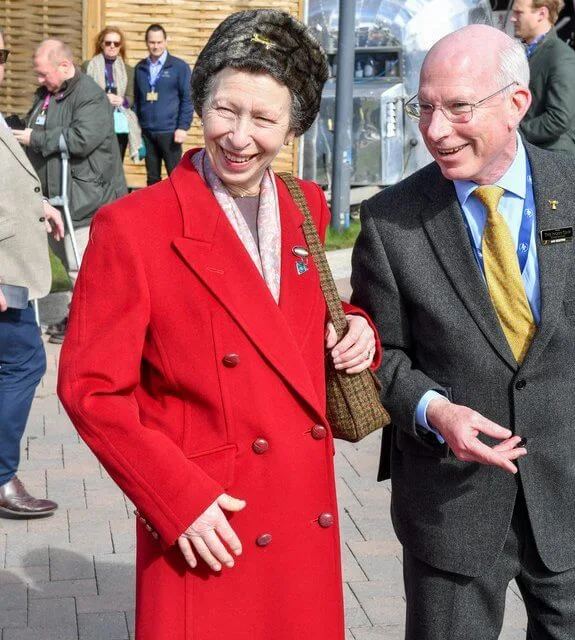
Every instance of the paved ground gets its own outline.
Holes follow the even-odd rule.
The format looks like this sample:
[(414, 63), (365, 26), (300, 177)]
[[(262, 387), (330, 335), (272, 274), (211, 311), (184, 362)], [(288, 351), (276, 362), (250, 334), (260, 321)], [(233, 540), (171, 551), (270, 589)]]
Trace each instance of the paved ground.
[[(0, 519), (0, 640), (125, 640), (133, 637), (134, 525), (133, 508), (77, 436), (54, 394), (59, 347), (47, 343), (48, 371), (37, 393), (26, 432), (20, 476), (33, 494), (58, 500), (61, 508), (54, 516), (43, 520), (23, 521)], [(400, 640), (403, 636), (404, 603), (401, 574), (401, 548), (394, 535), (389, 516), (390, 490), (389, 483), (375, 483), (380, 436), (377, 432), (357, 445), (339, 443), (336, 460), (342, 533), (342, 549), (345, 578), (347, 640)], [(515, 590), (510, 589), (502, 640), (523, 640), (525, 636), (525, 617), (521, 601)], [(343, 295), (348, 295), (349, 251), (331, 253), (330, 262)], [(40, 309), (43, 323), (59, 319), (66, 309), (65, 296), (50, 296)]]

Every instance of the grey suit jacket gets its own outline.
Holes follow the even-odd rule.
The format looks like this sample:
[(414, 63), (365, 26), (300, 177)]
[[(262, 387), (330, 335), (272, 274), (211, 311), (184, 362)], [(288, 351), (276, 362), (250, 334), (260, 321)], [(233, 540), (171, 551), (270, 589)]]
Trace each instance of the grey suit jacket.
[[(522, 367), (518, 367), (504, 336), (473, 253), (452, 182), (445, 180), (435, 163), (365, 202), (362, 209), (362, 230), (353, 253), (352, 302), (367, 311), (377, 324), (385, 349), (380, 375), (383, 382), (383, 401), (391, 413), (394, 428), (387, 433), (391, 448), (392, 516), (399, 539), (415, 555), (433, 566), (474, 577), (490, 567), (503, 546), (510, 523), (519, 481), (523, 487), (529, 515), (540, 555), (549, 568), (558, 572), (575, 566), (575, 253), (573, 244), (537, 245), (542, 303), (542, 320)], [(528, 456), (520, 461), (518, 478), (498, 468), (460, 461), (431, 434), (421, 434), (414, 421), (416, 405), (427, 389), (443, 390), (454, 402), (472, 408), (527, 439)], [(533, 172), (537, 214), (537, 238), (540, 230), (575, 226), (575, 159), (526, 145)], [(383, 451), (384, 468), (389, 451)], [(554, 211), (549, 200), (558, 201)]]
[(40, 182), (30, 162), (11, 132), (4, 124), (0, 124), (0, 281), (28, 287), (30, 299), (44, 297), (50, 291), (51, 277), (47, 236), (43, 221), (43, 206)]

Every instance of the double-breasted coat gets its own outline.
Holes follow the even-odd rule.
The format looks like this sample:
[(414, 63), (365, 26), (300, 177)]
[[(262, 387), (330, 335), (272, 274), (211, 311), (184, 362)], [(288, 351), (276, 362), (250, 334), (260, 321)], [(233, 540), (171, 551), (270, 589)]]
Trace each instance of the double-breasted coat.
[[(81, 435), (137, 507), (137, 640), (272, 640), (336, 640), (344, 638), (339, 538), (333, 464), (333, 442), (325, 419), (324, 360), (325, 303), (320, 290), (318, 274), (310, 259), (306, 273), (298, 275), (293, 246), (306, 246), (302, 230), (303, 218), (281, 180), (277, 184), (282, 233), (280, 301), (276, 303), (213, 195), (196, 172), (187, 153), (169, 179), (102, 209), (94, 219), (90, 242), (77, 283), (60, 364), (59, 395)], [(213, 574), (203, 563), (193, 571), (185, 563), (176, 543), (178, 536), (224, 491), (248, 502), (244, 510), (229, 517), (244, 546), (235, 568)], [(319, 229), (324, 230), (330, 216), (320, 188), (310, 183), (301, 183)]]

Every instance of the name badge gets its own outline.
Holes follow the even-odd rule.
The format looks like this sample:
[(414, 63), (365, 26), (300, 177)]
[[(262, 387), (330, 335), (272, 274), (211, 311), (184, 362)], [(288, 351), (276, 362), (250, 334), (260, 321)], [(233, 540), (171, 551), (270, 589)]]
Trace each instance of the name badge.
[(146, 100), (149, 102), (154, 102), (158, 100), (158, 93), (155, 91), (148, 91), (146, 95)]
[(44, 114), (39, 114), (36, 119), (34, 123), (38, 126), (45, 126), (46, 120), (46, 115)]
[(559, 243), (571, 243), (573, 240), (573, 227), (567, 227), (563, 228), (559, 228), (555, 229), (543, 230), (540, 232), (540, 236), (542, 245), (547, 245)]

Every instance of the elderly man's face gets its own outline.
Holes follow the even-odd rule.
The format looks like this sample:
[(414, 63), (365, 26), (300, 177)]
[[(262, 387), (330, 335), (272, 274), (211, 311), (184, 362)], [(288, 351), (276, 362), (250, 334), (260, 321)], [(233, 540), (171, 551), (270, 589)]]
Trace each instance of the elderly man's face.
[[(435, 108), (432, 117), (420, 123), (420, 129), (427, 148), (439, 165), (444, 176), (450, 180), (470, 180), (482, 184), (491, 184), (503, 175), (513, 160), (516, 150), (516, 135), (515, 130), (521, 115), (513, 98), (514, 88), (494, 96), (473, 110), (473, 115), (468, 123), (454, 123), (447, 119), (441, 109)], [(486, 61), (482, 66), (466, 59), (458, 62), (440, 54), (425, 62), (420, 79), (419, 102), (436, 106), (463, 103), (473, 104), (503, 88), (495, 84), (495, 71)]]
[(63, 83), (65, 79), (64, 63), (54, 64), (47, 55), (38, 52), (34, 59), (34, 72), (36, 72), (38, 84), (45, 87), (51, 93), (55, 93)]

